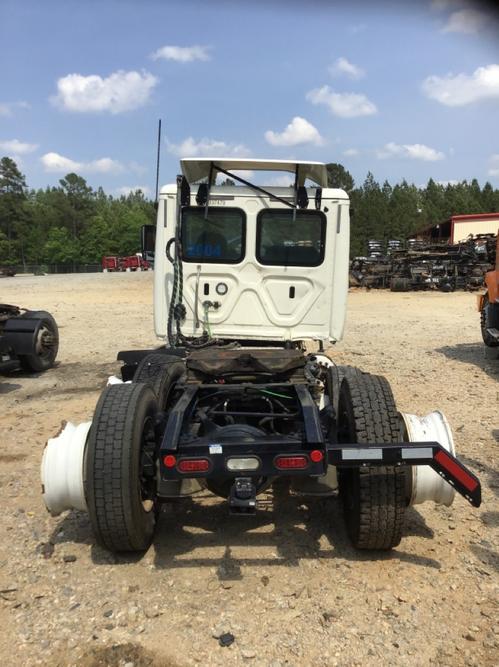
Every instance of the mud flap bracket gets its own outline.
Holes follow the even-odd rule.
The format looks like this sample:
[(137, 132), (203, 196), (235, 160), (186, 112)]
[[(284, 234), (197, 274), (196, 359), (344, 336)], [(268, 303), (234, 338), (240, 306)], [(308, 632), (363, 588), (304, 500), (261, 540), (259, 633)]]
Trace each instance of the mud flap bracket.
[(479, 507), (481, 503), (481, 487), (480, 482), (476, 476), (454, 456), (437, 442), (412, 442), (410, 443), (356, 444), (328, 445), (328, 452), (329, 464), (338, 467), (351, 467), (419, 465), (428, 465), (434, 470), (448, 483), (474, 506)]

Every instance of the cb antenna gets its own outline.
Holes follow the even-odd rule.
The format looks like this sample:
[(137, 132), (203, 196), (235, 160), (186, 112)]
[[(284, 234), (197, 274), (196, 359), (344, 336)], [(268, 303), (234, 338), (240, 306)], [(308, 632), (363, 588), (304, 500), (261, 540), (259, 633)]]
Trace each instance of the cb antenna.
[(158, 124), (158, 132), (157, 153), (156, 176), (156, 181), (155, 200), (157, 206), (158, 204), (158, 199), (159, 177), (160, 156), (161, 134), (161, 119), (159, 119)]

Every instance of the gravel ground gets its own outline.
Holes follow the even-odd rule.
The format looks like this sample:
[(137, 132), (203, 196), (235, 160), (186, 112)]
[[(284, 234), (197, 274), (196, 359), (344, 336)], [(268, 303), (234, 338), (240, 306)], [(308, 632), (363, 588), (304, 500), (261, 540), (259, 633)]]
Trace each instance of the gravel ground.
[[(16, 374), (0, 379), (0, 422), (2, 437), (0, 477), (0, 660), (3, 666), (36, 665), (131, 666), (246, 665), (265, 667), (349, 665), (497, 665), (499, 652), (498, 576), (499, 476), (497, 470), (499, 434), (499, 359), (487, 353), (481, 341), (474, 294), (351, 292), (345, 341), (330, 350), (336, 361), (388, 376), (400, 409), (422, 415), (441, 407), (452, 424), (458, 454), (482, 480), (484, 504), (476, 510), (459, 496), (451, 508), (423, 504), (409, 510), (402, 545), (387, 555), (354, 552), (346, 537), (338, 500), (308, 502), (295, 497), (266, 496), (256, 519), (231, 520), (223, 503), (209, 496), (163, 508), (155, 543), (142, 558), (114, 557), (95, 544), (86, 515), (73, 512), (52, 519), (43, 507), (38, 471), (44, 443), (57, 431), (63, 418), (75, 422), (89, 420), (108, 375), (117, 371), (116, 351), (156, 345), (152, 329), (152, 273), (25, 277), (1, 280), (1, 301), (51, 311), (60, 325), (61, 345), (57, 367), (38, 377)], [(229, 632), (236, 638), (230, 646), (220, 647), (218, 637)]]

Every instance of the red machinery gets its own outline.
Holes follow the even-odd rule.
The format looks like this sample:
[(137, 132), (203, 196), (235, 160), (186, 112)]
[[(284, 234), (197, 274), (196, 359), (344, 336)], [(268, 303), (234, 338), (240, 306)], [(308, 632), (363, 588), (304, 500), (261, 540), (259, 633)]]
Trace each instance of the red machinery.
[(147, 271), (150, 267), (150, 263), (143, 259), (141, 255), (132, 255), (124, 257), (114, 256), (104, 256), (102, 259), (102, 268), (103, 272), (132, 271)]
[(143, 259), (141, 255), (137, 254), (138, 255), (133, 255), (122, 258), (122, 270), (129, 271), (135, 271), (148, 270), (150, 266), (148, 262)]
[(103, 272), (107, 272), (122, 271), (122, 259), (117, 256), (103, 256), (102, 259), (102, 268)]

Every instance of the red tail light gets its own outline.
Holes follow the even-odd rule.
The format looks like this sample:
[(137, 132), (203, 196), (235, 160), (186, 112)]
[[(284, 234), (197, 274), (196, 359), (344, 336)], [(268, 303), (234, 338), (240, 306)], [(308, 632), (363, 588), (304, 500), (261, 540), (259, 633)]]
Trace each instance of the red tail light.
[(310, 453), (310, 458), (314, 463), (318, 463), (322, 461), (324, 457), (323, 451), (319, 450), (312, 450)]
[(163, 461), (164, 465), (168, 468), (173, 468), (176, 464), (176, 457), (173, 455), (165, 455)]
[(205, 472), (209, 470), (210, 466), (209, 460), (203, 458), (201, 459), (184, 459), (179, 461), (177, 467), (178, 470), (183, 473), (196, 472)]
[(276, 458), (274, 463), (277, 468), (282, 470), (295, 469), (303, 469), (308, 467), (308, 458), (305, 456), (296, 455), (294, 456), (279, 456)]

